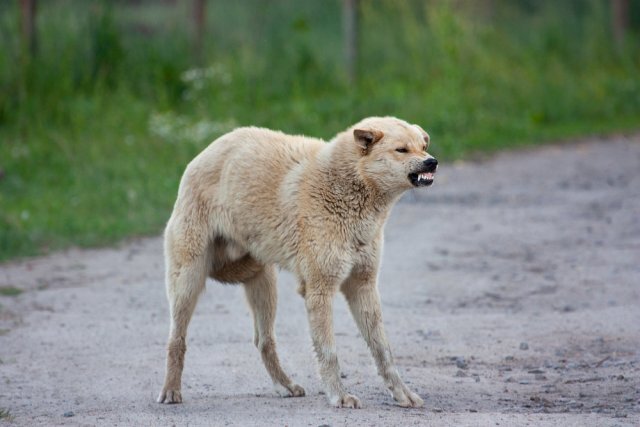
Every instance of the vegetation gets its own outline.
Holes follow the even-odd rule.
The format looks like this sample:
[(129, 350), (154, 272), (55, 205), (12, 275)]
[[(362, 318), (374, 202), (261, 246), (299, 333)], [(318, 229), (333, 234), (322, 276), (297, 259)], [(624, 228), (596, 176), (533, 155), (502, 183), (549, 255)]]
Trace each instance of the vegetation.
[(624, 45), (613, 47), (607, 1), (493, 1), (493, 13), (485, 13), (484, 2), (361, 0), (359, 77), (356, 84), (348, 84), (342, 62), (341, 1), (259, 1), (209, 2), (205, 51), (194, 56), (187, 10), (161, 2), (148, 2), (56, 0), (39, 3), (37, 53), (31, 56), (20, 39), (18, 1), (0, 4), (0, 254), (0, 260), (36, 254), (70, 245), (95, 245), (114, 242), (127, 236), (159, 233), (170, 212), (181, 173), (189, 160), (217, 136), (239, 125), (252, 124), (328, 138), (366, 115), (395, 115), (420, 124), (432, 134), (433, 152), (445, 162), (478, 152), (577, 135), (640, 127), (640, 59), (637, 33), (631, 32)]
[(11, 421), (13, 421), (14, 418), (10, 411), (6, 409), (0, 408), (0, 420)]
[(0, 296), (15, 296), (19, 295), (23, 292), (21, 289), (13, 287), (14, 286), (0, 286)]

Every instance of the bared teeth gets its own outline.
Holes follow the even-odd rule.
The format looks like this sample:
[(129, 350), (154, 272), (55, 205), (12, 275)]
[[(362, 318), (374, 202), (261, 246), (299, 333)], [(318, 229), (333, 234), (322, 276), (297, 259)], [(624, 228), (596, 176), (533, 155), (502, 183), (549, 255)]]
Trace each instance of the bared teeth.
[(425, 180), (423, 181), (429, 180), (433, 180), (434, 176), (434, 174), (430, 172), (424, 172), (417, 174), (417, 176), (416, 181), (419, 182)]

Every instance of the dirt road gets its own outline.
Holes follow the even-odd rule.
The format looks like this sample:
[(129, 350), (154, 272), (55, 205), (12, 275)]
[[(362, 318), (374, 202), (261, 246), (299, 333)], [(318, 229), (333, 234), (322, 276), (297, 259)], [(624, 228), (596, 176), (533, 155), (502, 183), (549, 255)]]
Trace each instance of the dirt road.
[(387, 330), (401, 375), (425, 400), (426, 408), (409, 410), (396, 407), (385, 391), (341, 296), (337, 298), (335, 317), (338, 351), (347, 387), (363, 401), (365, 410), (331, 409), (323, 397), (311, 348), (303, 303), (292, 276), (282, 272), (277, 328), (282, 363), (307, 390), (307, 398), (276, 398), (252, 340), (252, 322), (240, 288), (209, 282), (191, 323), (183, 387), (184, 405), (165, 406), (154, 402), (162, 383), (168, 322), (160, 238), (136, 240), (114, 249), (76, 250), (0, 266), (0, 286), (24, 290), (19, 296), (0, 296), (0, 410), (10, 411), (0, 422), (20, 425), (276, 425), (280, 426), (361, 425), (500, 425), (615, 426), (640, 425), (640, 136), (589, 141), (504, 154), (487, 161), (474, 161), (441, 167), (434, 188), (409, 193), (395, 209), (388, 224), (380, 288)]

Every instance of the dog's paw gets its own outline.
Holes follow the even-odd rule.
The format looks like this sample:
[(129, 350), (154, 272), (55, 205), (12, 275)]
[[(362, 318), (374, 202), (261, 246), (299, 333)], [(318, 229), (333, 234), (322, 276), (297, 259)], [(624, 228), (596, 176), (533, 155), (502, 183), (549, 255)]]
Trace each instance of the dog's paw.
[(291, 398), (292, 397), (301, 397), (305, 396), (305, 392), (304, 388), (296, 384), (292, 383), (289, 389)]
[(416, 408), (424, 406), (424, 401), (417, 394), (412, 392), (408, 388), (404, 387), (402, 389), (398, 389), (393, 392), (393, 396), (399, 406), (409, 408), (413, 407)]
[(157, 400), (158, 403), (175, 404), (182, 403), (182, 398), (180, 390), (165, 390), (163, 389), (159, 396)]
[(334, 406), (338, 408), (348, 408), (359, 409), (363, 407), (360, 401), (356, 396), (349, 394), (344, 394), (344, 395), (332, 397), (329, 402)]
[(277, 394), (282, 397), (301, 397), (305, 396), (305, 392), (304, 388), (294, 383), (292, 383), (285, 387), (281, 384), (275, 383), (274, 388)]

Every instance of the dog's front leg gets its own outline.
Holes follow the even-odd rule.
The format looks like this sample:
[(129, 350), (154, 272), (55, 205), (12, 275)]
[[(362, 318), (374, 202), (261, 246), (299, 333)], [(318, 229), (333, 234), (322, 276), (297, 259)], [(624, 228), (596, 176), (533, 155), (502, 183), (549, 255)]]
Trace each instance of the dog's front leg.
[(324, 289), (309, 289), (309, 282), (305, 291), (305, 303), (308, 315), (313, 346), (318, 359), (321, 377), (326, 389), (327, 396), (331, 404), (337, 407), (356, 408), (361, 408), (361, 403), (357, 397), (347, 393), (340, 379), (340, 370), (336, 350), (333, 329), (333, 314), (332, 309), (334, 293)]
[(408, 389), (401, 379), (394, 363), (390, 348), (384, 330), (380, 302), (375, 280), (376, 275), (372, 273), (352, 277), (343, 284), (342, 290), (348, 302), (351, 311), (361, 333), (367, 343), (377, 366), (378, 371), (395, 400), (403, 407), (421, 407), (425, 403), (419, 396)]

